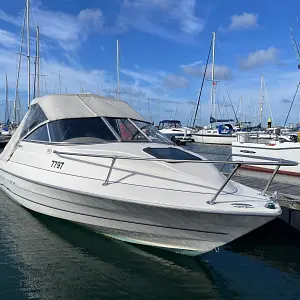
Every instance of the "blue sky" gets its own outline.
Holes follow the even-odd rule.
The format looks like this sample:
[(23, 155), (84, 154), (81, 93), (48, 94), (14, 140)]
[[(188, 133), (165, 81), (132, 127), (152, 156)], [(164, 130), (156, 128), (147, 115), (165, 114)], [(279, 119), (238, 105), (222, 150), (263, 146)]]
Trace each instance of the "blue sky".
[[(300, 1), (292, 0), (286, 5), (286, 1), (188, 0), (53, 0), (31, 0), (31, 34), (32, 55), (34, 55), (34, 38), (36, 25), (40, 26), (42, 54), (41, 71), (44, 76), (40, 78), (42, 94), (59, 93), (58, 72), (61, 76), (61, 92), (92, 92), (107, 96), (115, 96), (116, 84), (116, 37), (120, 38), (121, 58), (121, 98), (127, 101), (147, 118), (157, 121), (164, 118), (178, 118), (187, 124), (197, 98), (213, 30), (217, 32), (216, 65), (218, 114), (222, 117), (232, 117), (232, 111), (229, 106), (229, 95), (240, 117), (252, 121), (257, 121), (260, 93), (260, 77), (263, 73), (266, 85), (264, 112), (265, 120), (271, 115), (269, 109), (270, 105), (275, 123), (280, 125), (284, 120), (297, 85), (300, 79), (300, 72), (297, 68), (297, 59), (291, 43), (289, 27), (293, 27), (295, 35), (300, 39), (300, 29), (297, 25), (296, 15), (300, 10)], [(20, 46), (21, 28), (25, 5), (25, 0), (10, 0), (0, 4), (0, 79), (1, 100), (4, 100), (4, 75), (8, 73), (9, 83), (9, 98), (13, 99), (16, 79), (17, 55)], [(209, 102), (210, 94), (209, 90), (210, 82), (206, 81), (202, 96), (201, 115), (201, 124), (208, 123), (210, 107)], [(26, 57), (22, 62), (20, 92), (22, 104), (26, 107)], [(298, 106), (295, 105), (289, 122), (297, 121)], [(0, 116), (3, 120), (4, 108), (2, 103)], [(238, 104), (242, 96), (242, 105)]]

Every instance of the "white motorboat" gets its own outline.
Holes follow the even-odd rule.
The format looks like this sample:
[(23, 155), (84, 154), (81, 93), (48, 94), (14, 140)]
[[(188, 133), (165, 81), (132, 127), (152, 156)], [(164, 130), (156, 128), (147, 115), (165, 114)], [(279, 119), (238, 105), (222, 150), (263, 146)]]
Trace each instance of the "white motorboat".
[(273, 139), (280, 134), (280, 128), (268, 128), (264, 130), (252, 131), (247, 134), (249, 134), (249, 138), (254, 139), (258, 139), (269, 140)]
[[(240, 158), (239, 155), (247, 155), (242, 159), (245, 161), (259, 161), (261, 157), (267, 157), (278, 160), (281, 159), (291, 160), (300, 163), (300, 143), (296, 142), (284, 141), (284, 139), (278, 138), (278, 140), (269, 140), (266, 142), (256, 142), (250, 136), (249, 138), (249, 133), (243, 132), (237, 134), (237, 140), (232, 143), (232, 160), (237, 162)], [(293, 176), (300, 176), (300, 165), (291, 167), (289, 166), (281, 166), (279, 170), (278, 169), (278, 174)], [(242, 168), (254, 171), (267, 172), (273, 172), (275, 166), (265, 165), (261, 166), (247, 165), (243, 165)]]
[(159, 122), (158, 129), (161, 133), (168, 137), (171, 141), (175, 142), (177, 140), (181, 142), (192, 142), (192, 129), (187, 127), (182, 126), (181, 122), (178, 120), (163, 120)]
[(202, 156), (175, 146), (153, 126), (147, 122), (125, 102), (88, 94), (76, 95), (49, 95), (33, 100), (26, 115), (0, 157), (0, 188), (20, 205), (39, 213), (75, 222), (107, 236), (128, 242), (158, 247), (190, 255), (198, 255), (223, 245), (276, 218), (281, 212), (281, 208), (273, 198), (264, 195), (260, 192), (230, 180), (232, 175), (227, 178), (219, 172), (216, 167)]

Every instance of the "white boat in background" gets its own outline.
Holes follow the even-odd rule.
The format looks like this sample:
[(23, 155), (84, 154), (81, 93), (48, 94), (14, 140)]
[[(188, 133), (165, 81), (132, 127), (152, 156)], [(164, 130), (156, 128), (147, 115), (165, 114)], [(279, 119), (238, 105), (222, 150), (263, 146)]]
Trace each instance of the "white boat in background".
[(274, 219), (281, 214), (281, 208), (273, 197), (265, 196), (261, 192), (232, 181), (231, 178), (236, 170), (227, 178), (209, 161), (202, 156), (175, 146), (153, 126), (145, 120), (125, 102), (88, 94), (75, 95), (49, 95), (33, 100), (25, 117), (0, 156), (0, 187), (10, 197), (19, 204), (33, 211), (54, 217), (71, 221), (113, 238), (128, 242), (158, 247), (193, 256), (206, 252), (223, 245)]
[(11, 137), (14, 131), (12, 129), (10, 125), (9, 125), (4, 124), (0, 126), (0, 148), (2, 148), (7, 144)]
[[(237, 140), (232, 143), (232, 160), (237, 162), (240, 158), (239, 155), (248, 155), (243, 160), (251, 162), (259, 160), (259, 157), (269, 157), (277, 160), (282, 159), (291, 160), (300, 163), (300, 142), (293, 142), (285, 141), (278, 137), (278, 140), (270, 140), (266, 142), (255, 142), (253, 139), (249, 138), (249, 133), (244, 133), (240, 132), (242, 133), (237, 133)], [(282, 174), (292, 176), (300, 176), (300, 165), (292, 167), (286, 166), (281, 166), (279, 170), (278, 169), (278, 174)], [(263, 166), (244, 165), (242, 168), (254, 171), (269, 172), (273, 172), (275, 166)]]
[(18, 126), (14, 126), (11, 124), (7, 124), (9, 125), (4, 124), (1, 129), (1, 135), (4, 136), (8, 137), (12, 136), (15, 131), (17, 127)]
[(1, 131), (1, 135), (4, 136), (10, 136), (11, 135), (9, 130), (8, 126), (4, 125), (3, 127), (2, 125)]
[(282, 130), (278, 127), (273, 127), (275, 128), (268, 128), (264, 130), (260, 130), (254, 131), (249, 132), (249, 138), (255, 139), (259, 139), (268, 140), (275, 139), (279, 134), (280, 136), (280, 130)]
[(182, 126), (181, 122), (178, 120), (163, 120), (159, 122), (158, 129), (160, 132), (166, 136), (173, 142), (179, 141), (181, 143), (191, 142), (193, 141), (192, 136), (192, 129), (187, 127)]
[(192, 134), (192, 137), (196, 143), (214, 144), (225, 145), (230, 145), (236, 140), (236, 136), (233, 132), (232, 128), (230, 124), (226, 125), (220, 125), (215, 129), (211, 129), (205, 128), (197, 132)]

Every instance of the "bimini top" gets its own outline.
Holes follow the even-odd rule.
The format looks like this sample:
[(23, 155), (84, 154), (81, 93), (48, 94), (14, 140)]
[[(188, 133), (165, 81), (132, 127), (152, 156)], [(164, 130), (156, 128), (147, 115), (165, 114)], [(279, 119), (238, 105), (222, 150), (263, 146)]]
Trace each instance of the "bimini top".
[(49, 95), (36, 98), (32, 101), (30, 106), (37, 104), (41, 107), (49, 121), (52, 121), (62, 119), (78, 118), (101, 117), (128, 118), (144, 121), (144, 118), (125, 102), (92, 94), (61, 94), (59, 95)]

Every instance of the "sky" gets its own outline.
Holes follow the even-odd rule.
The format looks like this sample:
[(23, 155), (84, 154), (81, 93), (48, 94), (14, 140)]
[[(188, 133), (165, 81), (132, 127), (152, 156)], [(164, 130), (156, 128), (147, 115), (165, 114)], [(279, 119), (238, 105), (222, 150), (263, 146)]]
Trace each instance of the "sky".
[[(271, 116), (275, 125), (282, 125), (286, 117), (300, 79), (300, 71), (290, 35), (290, 25), (300, 43), (300, 30), (296, 16), (300, 9), (300, 1), (290, 0), (287, 6), (285, 1), (193, 0), (31, 0), (30, 17), (31, 73), (34, 73), (35, 42), (36, 26), (40, 27), (41, 58), (40, 95), (55, 93), (72, 93), (89, 92), (116, 98), (117, 77), (116, 66), (116, 39), (120, 41), (120, 98), (130, 104), (146, 118), (156, 123), (160, 120), (174, 118), (181, 120), (185, 125), (191, 122), (203, 77), (212, 37), (212, 32), (216, 32), (215, 63), (215, 94), (216, 100), (215, 117), (234, 118), (233, 105), (236, 116), (243, 121), (259, 122), (259, 107), (261, 88), (261, 75), (264, 75), (263, 88), (263, 123)], [(8, 77), (9, 95), (10, 102), (14, 99), (25, 5), (25, 0), (0, 1), (0, 120), (4, 119), (5, 81), (5, 73)], [(211, 110), (211, 56), (210, 56), (200, 102), (201, 103), (197, 120), (199, 124), (208, 124)], [(27, 57), (22, 55), (19, 88), (22, 106), (27, 110)], [(300, 94), (299, 90), (288, 122), (298, 122)], [(26, 39), (21, 52), (26, 55)]]

